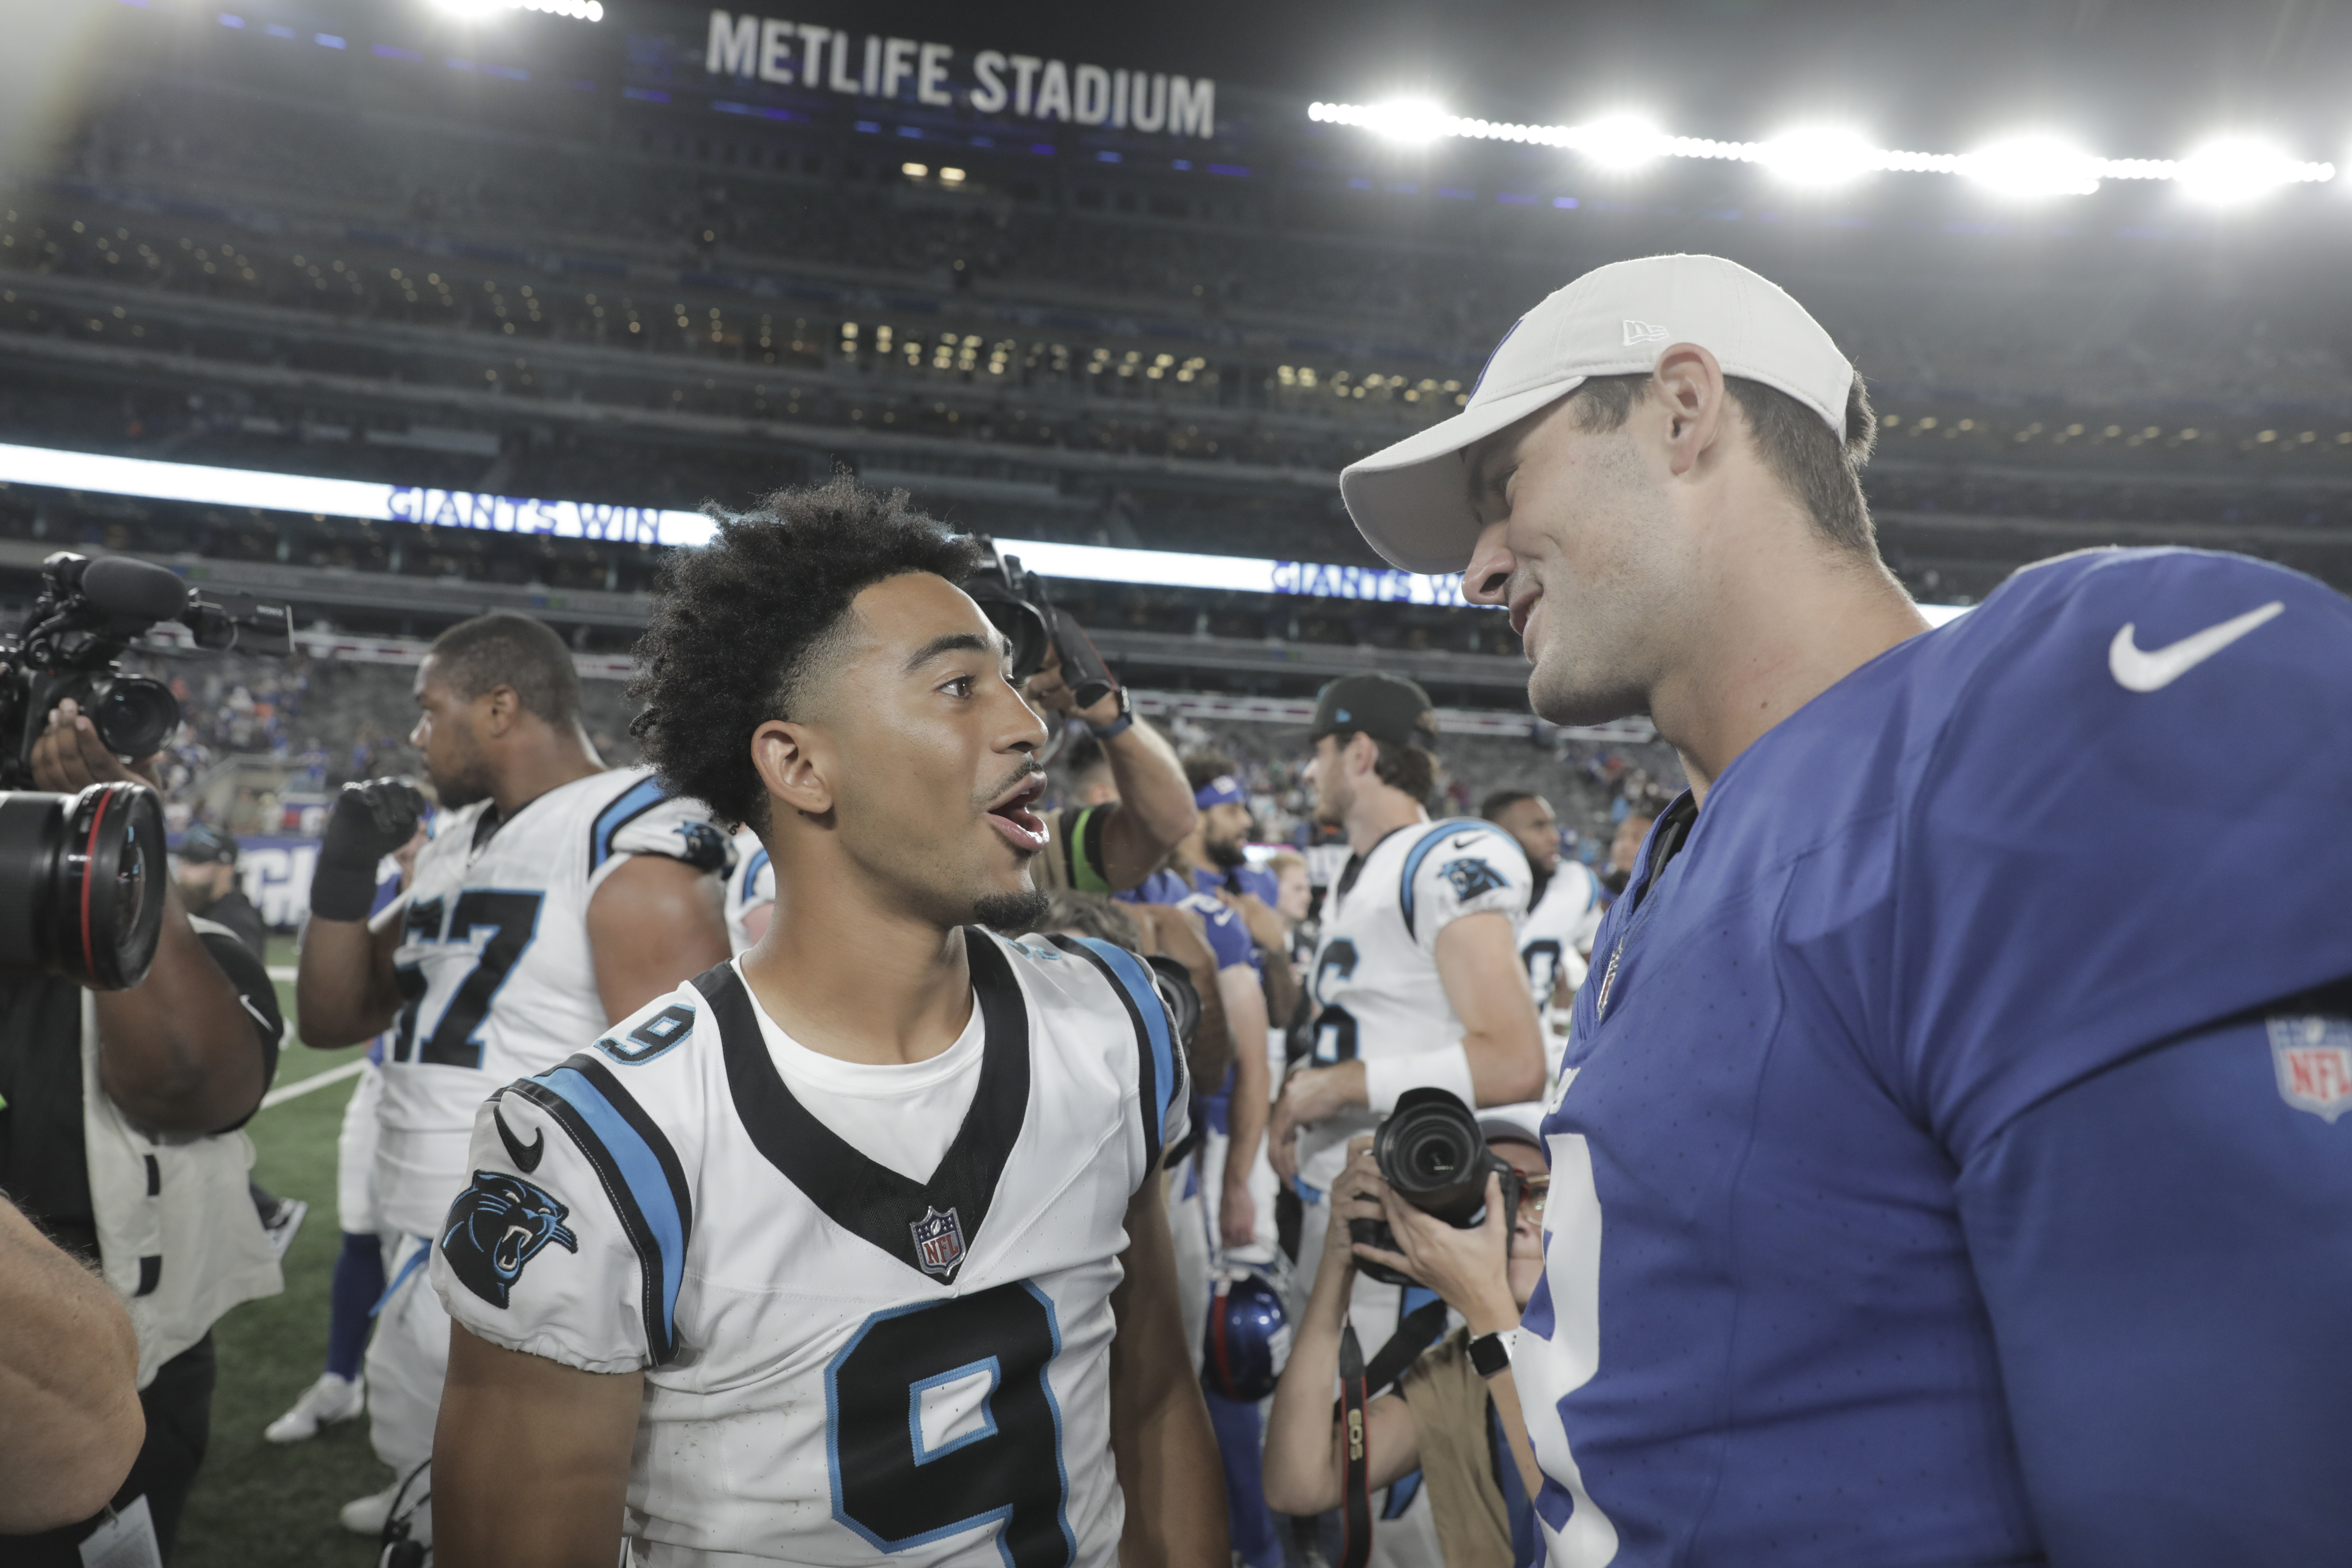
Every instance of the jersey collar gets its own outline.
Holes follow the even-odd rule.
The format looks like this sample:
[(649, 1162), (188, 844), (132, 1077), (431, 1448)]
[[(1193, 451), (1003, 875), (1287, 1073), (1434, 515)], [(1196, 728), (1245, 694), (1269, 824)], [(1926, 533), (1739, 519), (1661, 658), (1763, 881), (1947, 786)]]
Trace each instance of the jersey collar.
[[(1023, 1129), (1029, 1098), (1029, 1022), (1017, 981), (1000, 947), (982, 931), (966, 928), (967, 958), (983, 1025), (982, 1061), (973, 1098), (957, 1134), (928, 1183), (919, 1183), (876, 1163), (836, 1134), (796, 1100), (778, 1071), (752, 1012), (753, 1003), (733, 964), (721, 964), (695, 980), (719, 1027), (730, 1090), (738, 1115), (759, 1152), (837, 1225), (922, 1274), (950, 1285), (980, 1234), (1008, 1157)], [(925, 1267), (915, 1228), (938, 1216), (953, 1216), (961, 1242), (952, 1264)]]

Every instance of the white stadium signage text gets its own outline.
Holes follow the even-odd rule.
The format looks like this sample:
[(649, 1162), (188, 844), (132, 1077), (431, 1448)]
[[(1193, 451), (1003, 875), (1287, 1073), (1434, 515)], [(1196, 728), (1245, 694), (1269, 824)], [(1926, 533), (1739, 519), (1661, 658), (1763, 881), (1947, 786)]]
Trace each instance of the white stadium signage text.
[(911, 87), (916, 102), (940, 109), (964, 104), (976, 113), (1208, 139), (1214, 135), (1214, 84), (1212, 80), (984, 49), (970, 54), (968, 79), (956, 74), (957, 48), (950, 44), (881, 36), (712, 9), (704, 66), (708, 74), (893, 100)]

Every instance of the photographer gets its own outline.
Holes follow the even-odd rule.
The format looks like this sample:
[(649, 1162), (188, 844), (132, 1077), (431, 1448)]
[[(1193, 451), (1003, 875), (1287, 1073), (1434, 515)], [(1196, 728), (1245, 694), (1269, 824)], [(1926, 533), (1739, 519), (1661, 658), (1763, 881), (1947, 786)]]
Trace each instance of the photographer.
[[(251, 1144), (231, 1132), (256, 1111), (275, 1068), (283, 1024), (263, 965), (222, 927), (191, 921), (167, 878), (150, 890), (163, 899), (161, 937), (145, 978), (127, 990), (84, 992), (68, 979), (37, 975), (0, 984), (0, 1187), (73, 1256), (96, 1266), (127, 1307), (135, 1331), (146, 1440), (112, 1504), (120, 1511), (142, 1499), (164, 1558), (206, 1444), (215, 1372), (211, 1324), (235, 1303), (281, 1289), (279, 1268), (246, 1190)], [(26, 758), (37, 788), (68, 794), (101, 782), (154, 785), (153, 758), (130, 768), (109, 752), (90, 721), (68, 700), (57, 706)], [(11, 1564), (75, 1564), (101, 1520), (90, 1520), (10, 1543), (3, 1554)], [(136, 1521), (106, 1521), (109, 1539)]]
[[(1408, 1204), (1382, 1180), (1367, 1136), (1349, 1142), (1349, 1162), (1330, 1190), (1333, 1215), (1310, 1297), (1276, 1393), (1265, 1442), (1265, 1479), (1267, 1500), (1279, 1511), (1317, 1514), (1342, 1505), (1349, 1481), (1346, 1430), (1330, 1400), (1341, 1364), (1341, 1336), (1358, 1258), (1386, 1265), (1435, 1290), (1467, 1324), (1403, 1367), (1391, 1394), (1381, 1392), (1391, 1372), (1372, 1352), (1365, 1407), (1366, 1488), (1376, 1490), (1419, 1468), (1425, 1478), (1435, 1531), (1448, 1568), (1523, 1568), (1542, 1560), (1543, 1548), (1530, 1500), (1540, 1486), (1511, 1374), (1507, 1348), (1542, 1269), (1541, 1219), (1549, 1180), (1544, 1152), (1522, 1118), (1489, 1112), (1478, 1124), (1490, 1150), (1521, 1174), (1523, 1191), (1507, 1237), (1500, 1176), (1488, 1177), (1483, 1223), (1461, 1230)], [(1349, 1219), (1386, 1221), (1399, 1246), (1395, 1252), (1349, 1240)]]

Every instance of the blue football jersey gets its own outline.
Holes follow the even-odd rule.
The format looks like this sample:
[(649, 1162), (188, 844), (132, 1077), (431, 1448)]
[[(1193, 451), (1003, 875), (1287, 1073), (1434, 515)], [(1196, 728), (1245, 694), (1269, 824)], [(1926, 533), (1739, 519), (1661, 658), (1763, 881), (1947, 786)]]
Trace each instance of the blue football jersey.
[(1528, 1309), (1516, 1364), (1546, 1483), (1538, 1503), (1556, 1565), (2180, 1564), (2322, 1562), (2352, 1551), (2352, 1500), (2324, 1458), (2352, 1450), (2352, 1362), (2339, 1347), (2352, 1282), (2352, 1036), (2342, 987), (2352, 962), (2352, 603), (2305, 577), (2236, 556), (2178, 551), (2098, 551), (2026, 569), (1969, 615), (1881, 654), (1767, 732), (1717, 778), (1676, 854), (1643, 861), (1600, 929), (1545, 1130), (1553, 1158), (1545, 1279)]

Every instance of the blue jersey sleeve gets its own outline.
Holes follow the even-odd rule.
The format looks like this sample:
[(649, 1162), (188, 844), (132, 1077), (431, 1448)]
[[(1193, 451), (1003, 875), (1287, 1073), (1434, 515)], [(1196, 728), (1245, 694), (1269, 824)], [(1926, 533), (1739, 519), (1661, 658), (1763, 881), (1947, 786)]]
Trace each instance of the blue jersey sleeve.
[(1257, 965), (1255, 951), (1244, 923), (1233, 910), (1217, 900), (1202, 894), (1191, 894), (1181, 900), (1178, 906), (1201, 918), (1207, 940), (1220, 971), (1238, 965)]
[(1891, 953), (1871, 986), (1890, 1000), (1892, 1027), (1877, 1031), (1880, 1072), (1963, 1163), (2007, 1122), (2040, 1101), (2159, 1042), (2352, 974), (2345, 920), (2352, 872), (2352, 603), (2312, 579), (2242, 557), (2184, 551), (2098, 551), (2031, 569), (1961, 625), (1921, 670), (1920, 701), (1948, 715), (1910, 747)]
[(1957, 1186), (1971, 1259), (1990, 1313), (2020, 1458), (2050, 1562), (2082, 1568), (2199, 1568), (2210, 1563), (2315, 1563), (2342, 1560), (2352, 1533), (2352, 1494), (2336, 1472), (2352, 1444), (2352, 1359), (2342, 1352), (2344, 1304), (2352, 1300), (2352, 1250), (2340, 1243), (2352, 1185), (2352, 992), (2342, 992), (2320, 1012), (2294, 1006), (2199, 1030), (2083, 1080), (2013, 1119), (1971, 1154)]

